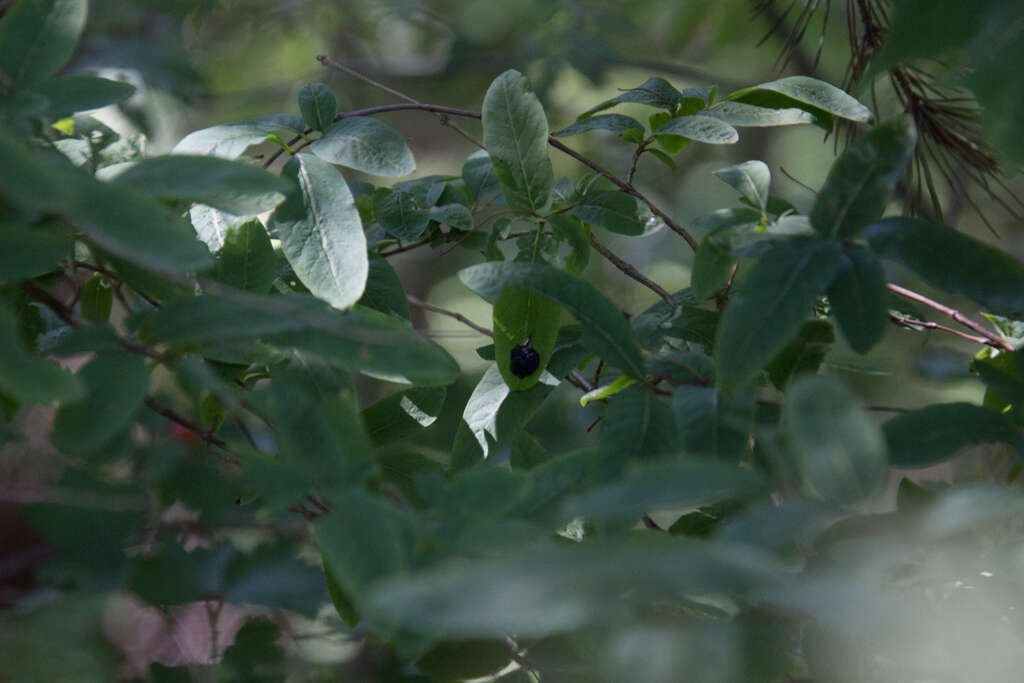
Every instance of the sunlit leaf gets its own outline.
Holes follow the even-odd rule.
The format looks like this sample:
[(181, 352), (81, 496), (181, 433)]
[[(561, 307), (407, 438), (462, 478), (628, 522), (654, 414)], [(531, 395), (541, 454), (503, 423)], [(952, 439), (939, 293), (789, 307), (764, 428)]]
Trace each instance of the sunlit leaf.
[(349, 117), (333, 124), (325, 131), (324, 135), (309, 146), (310, 151), (323, 160), (333, 164), (337, 164), (370, 174), (389, 177), (400, 177), (408, 175), (415, 171), (416, 165), (405, 138), (391, 126), (370, 117)]

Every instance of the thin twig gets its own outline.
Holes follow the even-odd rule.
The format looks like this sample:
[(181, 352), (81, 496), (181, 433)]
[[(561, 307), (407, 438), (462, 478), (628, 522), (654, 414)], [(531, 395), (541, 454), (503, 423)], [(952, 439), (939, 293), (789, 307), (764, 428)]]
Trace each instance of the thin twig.
[[(996, 346), (988, 339), (978, 335), (973, 335), (953, 328), (929, 321), (925, 321), (890, 313), (889, 316), (892, 321), (897, 324), (909, 327), (916, 327), (942, 331), (976, 343), (992, 346)], [(1000, 345), (995, 348), (1002, 348)]]
[(639, 161), (651, 139), (647, 139), (637, 146), (627, 173), (626, 180), (627, 184), (632, 185), (634, 176), (637, 170)]
[(412, 243), (398, 246), (392, 249), (380, 252), (380, 256), (385, 257), (412, 250), (429, 244), (433, 241), (432, 236)]
[(550, 145), (570, 156), (602, 175), (625, 192), (645, 203), (654, 215), (662, 219), (668, 227), (681, 236), (686, 241), (693, 251), (697, 251), (698, 243), (693, 236), (658, 207), (649, 199), (632, 185), (624, 181), (591, 160), (565, 145), (556, 139), (549, 137), (548, 141)]
[[(355, 70), (330, 58), (326, 55), (318, 55), (317, 59), (322, 65), (336, 69), (396, 96), (410, 103), (420, 104), (417, 100), (374, 80)], [(446, 112), (438, 112), (441, 125), (449, 127), (465, 139), (479, 148), (484, 150), (484, 145), (455, 122), (451, 121)]]
[(589, 239), (591, 246), (623, 273), (659, 295), (671, 308), (675, 308), (676, 302), (670, 294), (656, 283), (651, 280), (638, 271), (633, 265), (625, 261), (616, 255), (591, 234)]
[[(99, 273), (105, 276), (113, 282), (124, 283), (121, 279), (107, 268), (86, 262), (76, 260), (71, 263), (74, 268), (79, 268)], [(131, 286), (132, 290), (155, 308), (159, 308), (161, 303), (146, 293)]]
[(194, 422), (173, 410), (161, 404), (151, 397), (146, 397), (145, 405), (158, 414), (175, 423), (195, 433), (203, 440), (209, 444), (223, 451), (222, 459), (231, 464), (238, 465), (240, 461), (231, 452), (230, 448), (225, 441), (213, 435), (210, 430), (204, 429)]
[[(1011, 352), (1015, 350), (1012, 344), (986, 329), (978, 323), (966, 317), (958, 311), (933, 300), (923, 295), (889, 282), (886, 286), (892, 291), (907, 298), (918, 302), (945, 314), (962, 325), (978, 333), (982, 338), (980, 340), (972, 335), (958, 335), (992, 347)], [(938, 325), (916, 322), (912, 324), (952, 332), (956, 331)]]
[(411, 305), (433, 312), (453, 318), (466, 325), (479, 333), (493, 338), (493, 332), (485, 327), (478, 325), (459, 313), (438, 307), (422, 301), (411, 295), (407, 295), (407, 300)]

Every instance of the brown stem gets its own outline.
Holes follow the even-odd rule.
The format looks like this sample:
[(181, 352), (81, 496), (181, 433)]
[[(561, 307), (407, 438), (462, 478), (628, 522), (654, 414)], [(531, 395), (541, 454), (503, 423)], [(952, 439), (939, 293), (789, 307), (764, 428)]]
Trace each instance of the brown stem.
[(940, 329), (992, 347), (1011, 352), (1015, 350), (1012, 344), (986, 329), (978, 323), (966, 317), (958, 311), (933, 300), (923, 295), (889, 282), (886, 286), (892, 291), (907, 298), (918, 302), (945, 314), (962, 325), (978, 333), (981, 337), (976, 337), (972, 335), (965, 335), (955, 330), (931, 323), (931, 324), (915, 321), (910, 324), (936, 329)]
[(398, 246), (392, 249), (380, 252), (380, 256), (385, 257), (412, 250), (422, 246), (428, 245), (432, 242), (433, 238), (429, 237), (412, 243)]
[(918, 327), (946, 332), (973, 342), (986, 345), (993, 346), (992, 342), (984, 337), (963, 332), (959, 330), (930, 321), (924, 321), (913, 318), (906, 317), (891, 313), (888, 315), (894, 323), (910, 327)]
[(676, 302), (668, 292), (638, 271), (633, 265), (625, 261), (616, 255), (591, 234), (589, 239), (591, 246), (626, 275), (633, 279), (657, 294), (672, 308), (675, 308)]
[(638, 167), (639, 160), (650, 141), (649, 139), (644, 141), (638, 145), (633, 155), (631, 163), (626, 176), (626, 183), (632, 186), (633, 179)]
[(195, 433), (202, 439), (211, 445), (223, 451), (222, 459), (237, 466), (240, 461), (232, 453), (227, 443), (199, 425), (170, 408), (164, 406), (151, 397), (146, 397), (145, 405), (158, 414), (175, 423)]
[(412, 305), (430, 311), (453, 318), (466, 325), (479, 333), (493, 338), (493, 334), (491, 330), (478, 325), (459, 313), (438, 307), (422, 301), (411, 295), (407, 295), (407, 301)]

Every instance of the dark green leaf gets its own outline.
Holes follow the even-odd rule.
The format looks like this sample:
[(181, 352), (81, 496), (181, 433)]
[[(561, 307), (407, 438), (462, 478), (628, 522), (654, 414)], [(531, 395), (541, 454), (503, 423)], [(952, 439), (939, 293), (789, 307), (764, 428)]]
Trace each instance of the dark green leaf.
[(487, 300), (494, 301), (506, 287), (517, 287), (529, 290), (555, 300), (577, 318), (584, 328), (584, 345), (598, 353), (609, 363), (637, 378), (643, 377), (643, 361), (628, 324), (613, 302), (588, 283), (563, 272), (541, 264), (505, 263), (485, 263), (462, 270), (459, 275), (463, 283)]
[(290, 188), (288, 183), (267, 171), (244, 163), (206, 156), (172, 155), (147, 159), (134, 164), (114, 177), (117, 182), (133, 186), (155, 197), (195, 201), (236, 215), (253, 215), (272, 209), (280, 203)]
[(128, 83), (84, 75), (55, 77), (41, 83), (33, 89), (46, 97), (49, 103), (44, 115), (54, 118), (60, 118), (79, 112), (94, 109), (121, 102), (134, 94), (136, 88)]
[(638, 203), (634, 197), (619, 191), (594, 191), (586, 194), (578, 205), (572, 210), (572, 214), (583, 221), (619, 234), (635, 236), (644, 233), (645, 221), (639, 216)]
[(85, 387), (85, 394), (80, 398), (62, 404), (55, 417), (52, 441), (57, 448), (70, 455), (89, 454), (101, 448), (130, 425), (147, 392), (149, 380), (149, 369), (143, 357), (123, 352), (100, 352), (80, 370), (77, 376)]
[(263, 606), (272, 609), (293, 611), (312, 619), (328, 599), (320, 567), (301, 560), (297, 557), (292, 545), (288, 543), (262, 544), (250, 553), (235, 553), (225, 570), (222, 599), (231, 604), (250, 604)]
[(659, 135), (669, 134), (682, 136), (696, 141), (712, 144), (732, 144), (739, 140), (738, 133), (732, 126), (718, 118), (700, 115), (690, 115), (674, 118), (654, 132)]
[(760, 207), (762, 211), (766, 209), (769, 195), (770, 171), (767, 165), (760, 161), (752, 160), (715, 171), (714, 175), (732, 187), (753, 204)]
[(580, 516), (597, 519), (619, 519), (636, 518), (649, 511), (698, 507), (723, 500), (751, 497), (769, 490), (768, 482), (751, 470), (706, 459), (693, 459), (680, 462), (660, 463), (631, 471), (623, 479), (588, 491), (567, 501), (563, 518), (568, 519)]
[(809, 320), (802, 325), (796, 338), (784, 347), (772, 360), (766, 368), (769, 378), (776, 388), (783, 390), (792, 377), (807, 373), (816, 373), (835, 340), (834, 328), (829, 322), (822, 320)]
[(86, 20), (87, 10), (87, 0), (22, 0), (6, 10), (0, 25), (0, 71), (11, 84), (18, 87), (37, 83), (51, 76), (67, 63), (73, 55)]
[[(495, 301), (493, 308), (493, 324), (495, 356), (501, 376), (510, 389), (518, 391), (528, 389), (537, 383), (545, 371), (555, 345), (561, 313), (559, 305), (554, 301), (539, 294), (519, 288), (510, 287), (504, 289)], [(523, 376), (519, 376), (513, 371), (512, 355), (527, 342), (540, 358), (535, 370)]]
[(495, 173), (502, 185), (509, 208), (543, 211), (549, 206), (554, 179), (551, 162), (547, 154), (548, 125), (542, 105), (524, 76), (515, 70), (508, 70), (494, 80), (486, 93), (483, 105), (484, 144), (489, 152)]
[(421, 430), (431, 426), (439, 415), (447, 393), (444, 387), (429, 387), (412, 389), (393, 394), (373, 404), (361, 413), (368, 437), (374, 447), (419, 434)]
[(683, 385), (676, 388), (673, 397), (673, 406), (676, 422), (682, 441), (682, 448), (689, 454), (709, 456), (731, 462), (738, 462), (749, 448), (749, 435), (753, 427), (754, 405), (753, 397), (749, 395), (730, 397), (723, 396), (714, 387), (690, 386)]
[(32, 226), (3, 223), (0, 227), (0, 281), (8, 282), (41, 275), (61, 268), (61, 262), (71, 256), (72, 240), (68, 231), (57, 226)]
[(964, 295), (987, 308), (990, 312), (1012, 318), (1024, 318), (1024, 265), (1012, 256), (952, 228), (913, 218), (887, 218), (867, 228), (864, 233), (874, 251), (881, 257), (899, 262), (913, 271), (929, 284), (948, 293)]
[(794, 107), (808, 111), (816, 116), (816, 123), (830, 129), (831, 125), (828, 118), (823, 119), (821, 112), (841, 118), (865, 123), (871, 119), (870, 110), (848, 94), (828, 83), (805, 76), (792, 76), (764, 83), (732, 93), (727, 99), (765, 107), (781, 109)]
[(580, 119), (586, 119), (595, 113), (612, 107), (620, 103), (638, 103), (650, 106), (671, 110), (684, 101), (684, 95), (664, 79), (657, 77), (651, 77), (639, 86), (631, 89), (616, 97), (599, 104), (580, 115)]
[(376, 194), (374, 200), (374, 214), (383, 229), (390, 235), (401, 240), (411, 241), (419, 239), (427, 228), (431, 219), (429, 210), (421, 205), (421, 200), (415, 194), (398, 190)]
[(286, 165), (283, 174), (297, 182), (271, 217), (270, 228), (279, 234), (282, 250), (298, 277), (311, 293), (339, 309), (349, 308), (362, 296), (368, 273), (366, 242), (360, 217), (352, 196), (340, 173), (331, 165), (312, 155), (298, 154)]
[(282, 296), (261, 296), (232, 292), (229, 298), (209, 296), (190, 297), (165, 306), (141, 319), (139, 325), (148, 339), (174, 345), (195, 345), (207, 343), (249, 343), (258, 338), (275, 346), (300, 349), (330, 364), (394, 381), (425, 385), (450, 384), (458, 376), (458, 365), (441, 347), (415, 333), (407, 324), (389, 315), (366, 309), (351, 309), (343, 313), (330, 309), (311, 297), (298, 295)]
[(579, 276), (586, 268), (589, 262), (590, 252), (590, 244), (588, 238), (589, 232), (582, 223), (578, 220), (563, 214), (556, 214), (548, 218), (548, 222), (559, 239), (565, 240), (571, 248), (570, 252), (565, 258), (564, 263), (566, 272)]
[(579, 120), (567, 127), (551, 134), (554, 137), (568, 137), (592, 130), (607, 130), (622, 134), (629, 130), (639, 131), (642, 136), (644, 129), (643, 124), (631, 117), (619, 114), (606, 114), (593, 116)]
[(1005, 415), (968, 403), (933, 404), (925, 408), (901, 414), (887, 421), (882, 427), (888, 445), (890, 462), (895, 467), (908, 468), (927, 467), (950, 458), (963, 448), (983, 443), (1004, 442), (1011, 443), (1019, 439), (1019, 433)]
[(827, 291), (832, 310), (847, 342), (858, 353), (866, 353), (883, 337), (888, 321), (886, 278), (882, 265), (870, 250), (858, 245), (844, 245), (840, 274)]
[(612, 398), (606, 414), (601, 434), (600, 449), (608, 462), (617, 463), (616, 468), (629, 462), (643, 459), (656, 458), (681, 452), (681, 445), (672, 411), (669, 406), (654, 393), (639, 386), (632, 386)]
[(893, 189), (901, 177), (915, 147), (917, 135), (913, 122), (909, 115), (903, 115), (880, 125), (848, 147), (833, 165), (824, 184), (818, 193), (810, 217), (811, 224), (817, 232), (825, 236), (856, 237), (864, 227), (881, 217)]
[(211, 253), (216, 254), (223, 247), (228, 229), (237, 221), (238, 217), (201, 204), (195, 204), (189, 211), (189, 219), (198, 236), (208, 247)]
[(794, 381), (787, 390), (782, 419), (782, 427), (805, 489), (809, 494), (827, 501), (852, 502), (874, 493), (885, 481), (888, 471), (886, 441), (880, 429), (861, 407), (859, 401), (838, 380), (820, 376), (808, 376)]
[(736, 260), (730, 252), (720, 247), (710, 235), (702, 240), (695, 254), (691, 276), (691, 286), (694, 297), (698, 300), (708, 299), (728, 284)]
[(479, 150), (468, 157), (462, 169), (462, 177), (467, 191), (473, 201), (479, 205), (484, 205), (501, 192), (501, 185), (494, 171), (494, 167), (486, 150)]
[[(29, 210), (67, 215), (85, 235), (105, 250), (154, 271), (176, 273), (200, 270), (210, 265), (212, 260), (208, 250), (195, 236), (189, 225), (178, 216), (148, 197), (128, 187), (101, 182), (57, 157), (31, 153), (19, 142), (0, 131), (0, 156), (5, 160), (0, 166), (0, 189), (11, 202)], [(39, 192), (40, 187), (50, 188), (49, 192)]]
[(504, 639), (447, 641), (437, 645), (416, 662), (417, 668), (438, 680), (480, 678), (496, 672), (505, 667), (511, 659), (513, 654), (510, 644)]
[(371, 252), (368, 264), (369, 268), (366, 287), (358, 305), (372, 309), (407, 320), (411, 319), (409, 306), (403, 285), (396, 272), (387, 259)]
[(298, 101), (300, 110), (307, 127), (324, 132), (332, 124), (337, 113), (337, 102), (335, 97), (328, 86), (322, 83), (305, 85), (299, 92)]
[(41, 403), (56, 400), (68, 400), (82, 396), (83, 387), (79, 378), (72, 375), (53, 362), (27, 351), (20, 337), (17, 320), (13, 311), (0, 301), (0, 346), (5, 350), (0, 356), (0, 392), (17, 401), (24, 403)]
[(92, 322), (106, 321), (109, 317), (112, 305), (112, 290), (104, 276), (97, 274), (88, 280), (82, 287), (79, 299), (79, 307), (82, 317)]
[(759, 370), (794, 337), (810, 313), (814, 303), (840, 271), (840, 246), (837, 242), (798, 238), (790, 238), (765, 254), (751, 268), (746, 278), (735, 290), (719, 325), (715, 352), (716, 373), (720, 387), (730, 394), (754, 378)]
[(724, 101), (705, 111), (703, 115), (717, 118), (735, 127), (763, 127), (814, 123), (815, 117), (807, 111), (797, 108), (770, 108), (757, 106), (734, 101)]
[(429, 214), (429, 219), (447, 225), (455, 229), (465, 231), (472, 231), (474, 228), (474, 223), (472, 215), (469, 209), (464, 204), (452, 203), (431, 207)]
[(190, 133), (177, 144), (173, 150), (172, 154), (209, 155), (229, 159), (238, 158), (248, 147), (264, 142), (269, 135), (283, 132), (290, 136), (302, 135), (305, 127), (301, 117), (289, 114), (276, 114), (243, 121), (218, 125)]
[(391, 126), (370, 117), (349, 117), (335, 123), (325, 131), (324, 136), (309, 145), (309, 150), (326, 162), (342, 165), (369, 174), (390, 177), (401, 177), (413, 173), (416, 168), (415, 161), (404, 137)]
[(217, 264), (214, 272), (217, 280), (229, 286), (259, 294), (267, 293), (276, 276), (276, 258), (270, 240), (262, 223), (256, 217), (233, 224), (228, 230), (224, 238), (224, 245), (217, 255)]

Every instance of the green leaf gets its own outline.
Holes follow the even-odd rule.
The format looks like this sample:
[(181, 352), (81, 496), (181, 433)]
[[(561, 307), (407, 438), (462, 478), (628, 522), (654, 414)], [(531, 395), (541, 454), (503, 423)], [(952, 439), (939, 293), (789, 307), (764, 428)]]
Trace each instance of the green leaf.
[(398, 440), (417, 435), (424, 429), (432, 425), (440, 414), (447, 393), (443, 386), (411, 389), (393, 394), (379, 401), (362, 411), (362, 418), (371, 444), (376, 447)]
[(13, 311), (4, 303), (0, 301), (0, 346), (5, 350), (0, 356), (0, 393), (22, 403), (42, 403), (54, 400), (68, 400), (78, 398), (84, 392), (81, 380), (51, 361), (26, 350), (19, 333), (18, 322)]
[(403, 285), (396, 272), (387, 259), (371, 252), (368, 263), (369, 268), (366, 287), (358, 305), (373, 309), (409, 321), (411, 317), (409, 306)]
[(760, 207), (762, 211), (766, 210), (769, 195), (770, 171), (767, 165), (760, 161), (754, 160), (714, 171), (714, 175), (724, 182), (732, 187), (752, 203)]
[(979, 444), (1000, 442), (1015, 443), (1021, 435), (1005, 415), (968, 403), (931, 404), (925, 408), (897, 415), (882, 425), (889, 452), (889, 459), (893, 467), (910, 468), (927, 467), (943, 461), (953, 456), (963, 448)]
[(482, 114), (484, 144), (489, 152), (495, 173), (501, 183), (509, 207), (537, 212), (546, 210), (550, 203), (554, 178), (550, 159), (547, 154), (548, 125), (542, 105), (525, 77), (515, 70), (508, 70), (494, 80), (485, 95)]
[(468, 232), (474, 230), (474, 221), (469, 208), (462, 204), (456, 203), (452, 203), (431, 207), (429, 211), (429, 219), (439, 223), (448, 225), (452, 228)]
[(228, 229), (237, 221), (238, 217), (232, 214), (226, 213), (202, 204), (196, 204), (189, 210), (189, 219), (198, 236), (207, 246), (212, 254), (216, 254), (224, 245)]
[(827, 501), (852, 502), (874, 493), (885, 481), (888, 471), (886, 441), (880, 429), (861, 407), (859, 402), (839, 380), (820, 376), (807, 376), (794, 381), (787, 390), (782, 418), (782, 427), (802, 480), (803, 488), (811, 495)]
[(182, 299), (140, 318), (137, 323), (147, 339), (175, 346), (189, 346), (210, 343), (250, 343), (257, 339), (278, 347), (299, 349), (329, 364), (393, 381), (423, 385), (448, 385), (458, 377), (459, 367), (452, 357), (439, 346), (419, 335), (404, 322), (391, 316), (368, 309), (350, 309), (342, 313), (328, 307), (312, 297), (300, 295), (276, 296), (260, 296), (238, 292), (224, 292), (225, 296), (201, 296)]
[(880, 218), (891, 195), (913, 153), (917, 137), (916, 129), (910, 116), (904, 115), (881, 124), (849, 146), (833, 165), (824, 184), (818, 193), (810, 215), (811, 224), (817, 232), (825, 236), (856, 237), (864, 227)]
[(883, 266), (869, 249), (853, 244), (843, 246), (840, 274), (827, 291), (832, 310), (846, 340), (855, 351), (864, 354), (883, 338), (888, 321), (888, 293)]
[(567, 137), (577, 135), (592, 130), (607, 130), (622, 134), (632, 130), (639, 131), (642, 136), (644, 129), (643, 124), (631, 117), (619, 114), (606, 114), (593, 116), (579, 120), (565, 128), (551, 134), (552, 137)]
[(703, 238), (695, 253), (691, 276), (691, 286), (694, 297), (698, 300), (704, 300), (710, 298), (718, 291), (727, 285), (736, 261), (730, 252), (720, 247), (709, 234)]
[(109, 318), (112, 306), (112, 291), (104, 276), (97, 274), (88, 280), (82, 287), (79, 299), (79, 307), (82, 317), (91, 322), (105, 321)]
[(71, 59), (74, 53), (86, 21), (87, 9), (87, 0), (23, 0), (8, 8), (0, 24), (0, 71), (10, 83), (17, 87), (29, 85), (42, 81), (54, 74)]
[(297, 183), (271, 217), (269, 227), (279, 234), (282, 250), (298, 277), (311, 293), (339, 309), (349, 308), (362, 296), (368, 275), (366, 240), (359, 214), (352, 196), (340, 173), (329, 164), (312, 155), (298, 154), (291, 159), (282, 172)]
[(0, 281), (9, 282), (37, 276), (60, 269), (62, 261), (70, 257), (73, 242), (68, 230), (53, 225), (31, 226), (7, 223), (0, 223)]
[(609, 398), (631, 386), (637, 382), (637, 380), (626, 375), (621, 375), (612, 382), (612, 383), (598, 387), (586, 393), (580, 397), (579, 402), (581, 407), (585, 407), (590, 402)]
[(552, 228), (554, 233), (558, 238), (567, 242), (571, 249), (570, 253), (564, 258), (564, 266), (566, 271), (573, 275), (580, 275), (586, 268), (589, 262), (590, 254), (589, 232), (580, 220), (561, 214), (557, 214), (549, 217), (547, 221)]
[(619, 191), (594, 191), (586, 194), (578, 205), (570, 213), (583, 221), (619, 234), (634, 236), (644, 233), (645, 222), (639, 215), (638, 203), (634, 197)]
[(285, 541), (274, 544), (264, 543), (248, 553), (236, 552), (224, 571), (224, 586), (221, 594), (225, 602), (232, 604), (253, 604), (276, 610), (287, 610), (313, 618), (328, 598), (322, 581), (320, 568), (297, 557), (293, 546)]
[(421, 206), (421, 200), (414, 193), (397, 190), (393, 190), (389, 192), (377, 193), (374, 198), (374, 214), (384, 231), (390, 235), (400, 240), (411, 241), (419, 239), (426, 230), (431, 219), (429, 210)]
[(276, 257), (270, 240), (262, 223), (256, 217), (237, 222), (228, 229), (224, 239), (224, 245), (217, 255), (216, 267), (214, 273), (217, 280), (229, 286), (259, 294), (267, 293), (276, 277)]
[(502, 639), (474, 639), (470, 640), (449, 641), (438, 644), (416, 662), (416, 666), (435, 680), (443, 680), (479, 678), (495, 673), (504, 668), (512, 658), (513, 652), (509, 643)]
[(669, 134), (682, 136), (696, 141), (711, 144), (731, 144), (737, 142), (739, 138), (738, 132), (731, 125), (717, 118), (701, 115), (690, 115), (675, 118), (658, 128), (655, 133), (659, 135)]
[(99, 353), (80, 370), (77, 376), (85, 387), (84, 395), (74, 400), (63, 403), (56, 414), (52, 439), (53, 445), (68, 455), (90, 454), (103, 447), (131, 424), (146, 395), (149, 382), (149, 368), (142, 357), (124, 352), (105, 351)]
[(816, 373), (835, 340), (834, 328), (829, 322), (822, 320), (809, 320), (802, 325), (796, 338), (785, 346), (771, 361), (765, 369), (773, 385), (780, 390), (784, 390), (791, 378), (804, 373)]
[(335, 123), (326, 130), (323, 136), (308, 146), (311, 152), (329, 163), (342, 165), (369, 174), (390, 177), (407, 176), (416, 170), (415, 161), (404, 136), (389, 125), (369, 117), (349, 117)]
[(660, 77), (651, 77), (639, 86), (633, 88), (614, 98), (605, 101), (588, 110), (579, 116), (579, 120), (583, 120), (595, 113), (612, 107), (621, 103), (637, 103), (669, 110), (675, 109), (684, 99), (684, 95), (668, 82)]
[(805, 76), (791, 76), (737, 91), (729, 95), (726, 99), (763, 107), (782, 109), (795, 107), (809, 112), (815, 116), (815, 123), (827, 129), (831, 129), (831, 115), (841, 118), (865, 123), (871, 119), (870, 110), (845, 92), (826, 82)]
[(315, 130), (324, 131), (332, 124), (337, 113), (337, 102), (335, 97), (328, 86), (322, 83), (305, 85), (300, 91), (298, 97), (299, 107), (304, 121), (308, 127)]
[[(143, 267), (160, 273), (178, 273), (200, 270), (211, 265), (212, 259), (206, 247), (196, 239), (189, 225), (178, 216), (152, 199), (128, 187), (101, 182), (58, 157), (31, 153), (19, 142), (0, 130), (0, 157), (5, 160), (0, 166), (0, 189), (9, 201), (30, 211), (59, 213), (73, 219), (77, 227), (89, 238), (103, 249)], [(51, 188), (46, 192), (39, 192), (40, 187)]]
[(520, 287), (552, 299), (568, 310), (584, 327), (584, 345), (602, 356), (606, 362), (621, 369), (636, 378), (643, 378), (643, 360), (627, 322), (613, 302), (587, 282), (542, 264), (496, 263), (491, 262), (461, 270), (459, 277), (465, 285), (487, 300), (494, 301), (506, 287)]
[[(493, 304), (493, 330), (496, 362), (502, 377), (510, 389), (517, 391), (528, 389), (537, 383), (545, 372), (556, 342), (561, 312), (559, 305), (554, 301), (539, 294), (527, 290), (511, 287), (503, 290)], [(521, 378), (512, 372), (510, 366), (513, 349), (527, 342), (539, 356), (539, 363), (535, 371)]]
[(55, 77), (33, 87), (34, 91), (46, 97), (49, 103), (45, 115), (52, 118), (65, 117), (75, 113), (99, 108), (124, 101), (135, 93), (136, 88), (128, 83), (90, 76), (80, 75)]
[(640, 386), (631, 386), (620, 393), (610, 402), (601, 432), (600, 449), (607, 463), (614, 463), (616, 468), (633, 461), (656, 458), (679, 453), (681, 446), (673, 414), (669, 406), (651, 391)]
[(268, 171), (244, 163), (206, 156), (188, 156), (179, 154), (141, 160), (115, 176), (115, 182), (130, 185), (153, 196), (165, 199), (178, 199), (198, 202), (236, 215), (254, 215), (272, 209), (280, 203), (290, 188), (288, 183)]
[(717, 118), (735, 127), (764, 127), (814, 123), (815, 117), (807, 111), (797, 108), (770, 108), (757, 106), (734, 101), (724, 101), (702, 112), (703, 115)]
[(469, 156), (463, 166), (462, 177), (467, 191), (473, 201), (479, 205), (485, 204), (501, 192), (501, 185), (494, 171), (494, 167), (486, 150), (478, 150)]
[(229, 159), (237, 158), (249, 147), (265, 141), (269, 135), (283, 132), (291, 136), (302, 135), (305, 127), (301, 117), (289, 114), (276, 114), (233, 123), (221, 124), (190, 133), (178, 143), (171, 154), (200, 155), (209, 155)]
[(984, 306), (989, 312), (1012, 318), (1024, 318), (1024, 265), (1014, 257), (954, 229), (922, 219), (895, 217), (882, 220), (866, 229), (864, 234), (873, 250), (881, 257), (899, 262), (920, 276), (925, 282), (947, 293), (963, 295)]
[(768, 482), (751, 470), (706, 459), (693, 459), (680, 462), (659, 463), (633, 470), (620, 480), (589, 490), (566, 502), (563, 518), (583, 517), (597, 519), (619, 519), (636, 518), (649, 511), (697, 507), (724, 500), (753, 497), (769, 490)]
[(719, 386), (727, 393), (731, 393), (756, 377), (757, 372), (796, 335), (816, 300), (837, 275), (840, 267), (840, 246), (837, 242), (802, 238), (791, 238), (769, 251), (757, 261), (737, 288), (723, 314), (715, 347), (716, 370)]
[(723, 396), (716, 388), (684, 385), (676, 388), (673, 397), (673, 407), (684, 450), (688, 454), (708, 456), (731, 462), (738, 462), (748, 450), (749, 435), (753, 426), (755, 405), (752, 394), (730, 397)]

